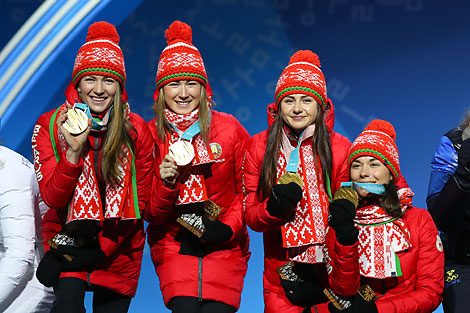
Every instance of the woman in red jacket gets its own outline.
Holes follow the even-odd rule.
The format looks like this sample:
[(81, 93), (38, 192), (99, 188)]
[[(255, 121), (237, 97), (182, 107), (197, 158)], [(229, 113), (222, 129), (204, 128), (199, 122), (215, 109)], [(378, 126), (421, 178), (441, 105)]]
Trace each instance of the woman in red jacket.
[[(312, 306), (319, 312), (327, 312), (327, 300), (323, 294), (323, 289), (328, 283), (323, 254), (323, 248), (328, 212), (329, 197), (339, 186), (340, 182), (347, 180), (346, 159), (350, 144), (348, 139), (333, 131), (334, 121), (333, 105), (326, 95), (326, 85), (317, 54), (307, 50), (295, 52), (278, 81), (275, 93), (275, 103), (268, 106), (268, 117), (269, 129), (254, 136), (248, 149), (244, 166), (245, 208), (246, 224), (256, 231), (263, 232), (265, 260), (263, 277), (264, 289), (265, 312), (309, 312)], [(277, 271), (282, 265), (282, 280)]]
[[(352, 183), (348, 183), (335, 194), (334, 200), (330, 205), (329, 228), (326, 247), (331, 287), (336, 294), (348, 296), (345, 310), (340, 310), (331, 303), (329, 306), (330, 312), (376, 313), (389, 312), (432, 312), (440, 305), (443, 290), (444, 258), (442, 244), (436, 228), (430, 215), (426, 210), (413, 207), (411, 201), (413, 194), (409, 188), (397, 188), (401, 181), (398, 152), (395, 142), (395, 131), (390, 123), (380, 120), (373, 120), (353, 143), (348, 159), (348, 167)], [(368, 285), (377, 296), (375, 300), (367, 297), (363, 298), (358, 292), (360, 285)]]
[(149, 197), (153, 162), (153, 145), (148, 127), (141, 117), (130, 112), (124, 87), (126, 77), (123, 55), (119, 45), (119, 37), (114, 26), (105, 22), (97, 22), (90, 26), (86, 43), (80, 48), (75, 61), (72, 81), (67, 89), (65, 103), (56, 110), (43, 114), (36, 123), (32, 140), (35, 168), (42, 197), (50, 208), (43, 218), (43, 235), (45, 243), (53, 237), (58, 249), (51, 248), (41, 263), (38, 276), (44, 284), (53, 285), (56, 298), (51, 312), (85, 312), (83, 301), (85, 290), (94, 291), (93, 312), (126, 312), (136, 291), (145, 241), (142, 214)]
[[(149, 243), (165, 305), (173, 312), (235, 312), (239, 308), (243, 283), (249, 257), (249, 239), (242, 212), (242, 163), (249, 134), (233, 116), (212, 110), (211, 92), (201, 55), (192, 42), (191, 26), (176, 20), (165, 33), (168, 45), (161, 54), (156, 77), (157, 86), (154, 96), (155, 119), (149, 122), (150, 129), (158, 148), (155, 166), (156, 176), (152, 189), (151, 204), (144, 215), (150, 224), (147, 229)], [(217, 219), (213, 213), (213, 220), (199, 214), (206, 207), (221, 209)], [(186, 229), (183, 224), (193, 231)]]

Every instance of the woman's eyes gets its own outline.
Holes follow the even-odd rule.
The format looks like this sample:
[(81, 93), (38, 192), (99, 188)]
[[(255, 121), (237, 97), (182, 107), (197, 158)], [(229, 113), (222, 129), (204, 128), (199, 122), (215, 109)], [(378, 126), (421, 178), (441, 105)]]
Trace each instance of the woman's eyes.
[(105, 80), (105, 83), (109, 85), (116, 83), (114, 82), (116, 81), (112, 79), (109, 79)]
[[(308, 99), (303, 99), (301, 100), (303, 104), (309, 104), (313, 103), (313, 99), (310, 99), (306, 98)], [(286, 99), (282, 101), (284, 102), (282, 103), (291, 104), (295, 103), (294, 99)]]

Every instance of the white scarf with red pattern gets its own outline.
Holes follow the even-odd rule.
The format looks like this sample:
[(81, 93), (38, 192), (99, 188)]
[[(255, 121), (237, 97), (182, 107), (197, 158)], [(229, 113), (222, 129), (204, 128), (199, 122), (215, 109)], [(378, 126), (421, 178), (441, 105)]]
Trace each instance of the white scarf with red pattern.
[[(175, 205), (179, 205), (207, 201), (208, 197), (203, 174), (198, 173), (197, 165), (208, 164), (213, 162), (214, 158), (212, 153), (203, 140), (199, 133), (190, 140), (195, 150), (195, 157), (192, 161), (190, 166), (185, 168), (185, 170), (181, 176), (181, 184)], [(167, 136), (166, 150), (166, 154), (169, 146), (179, 140), (183, 140), (179, 136), (199, 119), (198, 109), (197, 109), (186, 115), (177, 114), (167, 109), (165, 111), (165, 115), (169, 123), (179, 131), (173, 131)]]
[(358, 208), (354, 222), (359, 230), (359, 246), (358, 244), (359, 254), (360, 274), (363, 276), (382, 279), (392, 277), (402, 276), (400, 263), (396, 253), (411, 248), (410, 235), (407, 226), (401, 218), (411, 204), (412, 191), (408, 188), (402, 188), (398, 192), (402, 210), (402, 214), (398, 217), (393, 217), (387, 214), (384, 209), (377, 205), (370, 205)]
[[(288, 256), (290, 260), (305, 263), (317, 263), (324, 262), (323, 251), (323, 246), (325, 239), (325, 228), (327, 224), (328, 210), (328, 197), (325, 189), (323, 183), (322, 173), (319, 160), (315, 161), (312, 146), (312, 139), (315, 125), (311, 125), (306, 130), (297, 143), (300, 147), (299, 154), (299, 163), (297, 169), (298, 174), (301, 176), (304, 183), (302, 198), (299, 202), (296, 208), (294, 220), (281, 226), (283, 242), (283, 247), (288, 248)], [(284, 128), (277, 168), (277, 179), (285, 173), (290, 153), (294, 148)]]

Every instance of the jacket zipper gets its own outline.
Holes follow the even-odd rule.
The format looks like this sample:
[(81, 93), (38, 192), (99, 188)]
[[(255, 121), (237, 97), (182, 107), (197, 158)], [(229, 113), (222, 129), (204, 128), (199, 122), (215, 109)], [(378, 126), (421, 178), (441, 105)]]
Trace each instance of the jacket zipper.
[(92, 286), (90, 276), (90, 272), (87, 272), (87, 283), (90, 288)]
[(198, 294), (199, 302), (201, 302), (203, 301), (202, 294), (202, 264), (203, 258), (201, 257), (200, 256), (198, 261), (199, 265), (199, 279)]
[[(95, 173), (98, 173), (98, 165), (99, 153), (96, 151), (94, 151), (94, 161)], [(99, 138), (97, 137), (93, 138), (95, 139), (95, 147), (99, 147)]]
[[(98, 173), (98, 157), (96, 151), (94, 151), (94, 161), (95, 173)], [(90, 276), (91, 273), (89, 272), (87, 272), (87, 283), (90, 288), (92, 286)], [(98, 146), (99, 142), (99, 141), (98, 137), (95, 137), (95, 147)]]

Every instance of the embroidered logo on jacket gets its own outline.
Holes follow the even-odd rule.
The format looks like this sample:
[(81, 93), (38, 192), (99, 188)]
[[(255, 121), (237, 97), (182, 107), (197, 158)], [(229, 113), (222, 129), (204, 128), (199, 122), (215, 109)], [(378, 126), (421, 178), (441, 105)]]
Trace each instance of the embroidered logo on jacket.
[(215, 159), (219, 158), (222, 154), (222, 147), (217, 143), (210, 143), (210, 145), (211, 151)]

